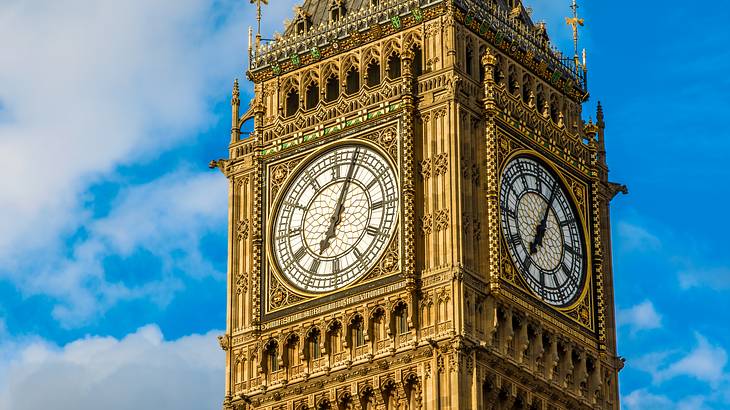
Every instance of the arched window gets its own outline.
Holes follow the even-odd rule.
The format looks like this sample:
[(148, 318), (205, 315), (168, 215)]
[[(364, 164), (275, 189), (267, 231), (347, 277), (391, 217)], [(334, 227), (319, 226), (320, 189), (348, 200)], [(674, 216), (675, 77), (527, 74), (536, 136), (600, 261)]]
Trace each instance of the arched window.
[(499, 56), (497, 56), (497, 60), (492, 73), (495, 83), (501, 85), (503, 84), (504, 74), (502, 69), (501, 60)]
[(401, 77), (401, 60), (400, 56), (396, 53), (392, 53), (388, 59), (388, 79), (395, 79)]
[(466, 52), (465, 65), (466, 73), (471, 76), (473, 73), (473, 51), (471, 47), (467, 47)]
[(418, 45), (414, 45), (412, 49), (413, 53), (412, 70), (414, 76), (420, 76), (423, 72), (423, 54), (421, 49)]
[(396, 307), (395, 312), (395, 325), (397, 334), (405, 334), (409, 332), (407, 319), (408, 313), (408, 309), (406, 303), (401, 303)]
[(364, 324), (362, 316), (358, 316), (352, 321), (351, 328), (351, 334), (352, 342), (353, 346), (358, 347), (364, 346), (366, 342), (365, 343), (365, 339)]
[(545, 109), (545, 105), (547, 102), (545, 98), (545, 95), (543, 91), (543, 86), (539, 83), (537, 87), (536, 99), (536, 103), (539, 111), (541, 112)]
[(295, 335), (291, 335), (287, 340), (286, 345), (286, 361), (285, 366), (291, 369), (296, 366), (300, 365), (300, 356), (298, 350), (299, 341), (299, 337)]
[(519, 91), (519, 84), (517, 76), (514, 65), (510, 65), (509, 70), (508, 85), (508, 89), (509, 93), (514, 95), (515, 94)]
[(387, 335), (385, 319), (385, 314), (384, 309), (380, 308), (373, 314), (372, 327), (372, 334), (375, 341), (380, 341), (386, 339)]
[(320, 332), (317, 328), (310, 331), (308, 339), (308, 355), (310, 360), (315, 360), (321, 358), (320, 336)]
[(278, 352), (278, 344), (273, 340), (267, 344), (266, 353), (266, 366), (268, 371), (270, 372), (279, 371)]
[(328, 78), (326, 83), (325, 98), (325, 102), (330, 102), (336, 100), (339, 96), (339, 79), (333, 75)]
[(380, 66), (379, 62), (373, 60), (368, 64), (366, 73), (367, 79), (367, 86), (372, 87), (376, 86), (380, 83), (381, 79)]
[(334, 322), (331, 326), (328, 332), (328, 352), (331, 354), (335, 354), (340, 353), (342, 349), (341, 330), (341, 326), (340, 322)]
[(319, 100), (319, 87), (317, 83), (313, 81), (309, 85), (306, 90), (305, 102), (306, 104), (306, 109), (312, 109), (318, 104)]
[(346, 89), (345, 91), (348, 95), (356, 93), (359, 91), (360, 83), (359, 76), (359, 72), (356, 67), (353, 66), (347, 73), (346, 79), (345, 84), (346, 82)]
[(560, 111), (559, 110), (559, 104), (558, 97), (554, 94), (552, 94), (550, 100), (550, 116), (553, 122), (556, 124), (558, 123), (559, 115)]
[(532, 86), (533, 82), (531, 77), (527, 74), (526, 73), (523, 77), (522, 98), (523, 102), (528, 103), (530, 98), (530, 94), (532, 91)]
[(299, 95), (298, 91), (293, 87), (286, 95), (285, 108), (285, 116), (289, 117), (293, 115), (298, 111), (299, 107)]

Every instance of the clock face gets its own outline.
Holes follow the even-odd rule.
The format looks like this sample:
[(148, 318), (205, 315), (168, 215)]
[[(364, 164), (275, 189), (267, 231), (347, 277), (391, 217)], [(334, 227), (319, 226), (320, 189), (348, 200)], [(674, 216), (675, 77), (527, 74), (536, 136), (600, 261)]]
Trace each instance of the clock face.
[(528, 157), (518, 157), (507, 164), (503, 171), (500, 192), (501, 224), (510, 256), (531, 290), (547, 303), (554, 306), (563, 307), (573, 303), (582, 290), (586, 270), (585, 265), (584, 242), (579, 222), (563, 187), (554, 173), (537, 161)]
[(341, 145), (325, 151), (304, 165), (297, 174), (293, 176), (279, 200), (272, 227), (272, 250), (277, 267), (290, 283), (301, 290), (312, 293), (319, 293), (333, 291), (352, 283), (366, 274), (382, 255), (395, 231), (399, 198), (395, 172), (387, 160), (375, 150), (363, 145)]

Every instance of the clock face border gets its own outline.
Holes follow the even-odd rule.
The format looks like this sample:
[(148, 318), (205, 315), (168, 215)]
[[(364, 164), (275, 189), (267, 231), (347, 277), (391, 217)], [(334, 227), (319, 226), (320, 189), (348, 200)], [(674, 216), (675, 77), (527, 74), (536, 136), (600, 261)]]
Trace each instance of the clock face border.
[[(362, 137), (373, 131), (369, 130), (365, 133), (332, 141), (316, 146), (301, 155), (292, 155), (280, 162), (285, 162), (295, 157), (299, 159), (298, 163), (291, 169), (271, 201), (265, 214), (266, 220), (264, 240), (266, 256), (266, 267), (263, 271), (264, 275), (268, 276), (265, 271), (268, 270), (275, 279), (290, 292), (303, 298), (303, 301), (324, 299), (332, 295), (370, 284), (368, 278), (370, 274), (383, 260), (389, 253), (395, 242), (399, 242), (402, 231), (401, 215), (403, 204), (402, 198), (398, 197), (398, 204), (390, 237), (386, 239), (384, 247), (365, 272), (356, 279), (341, 288), (323, 292), (308, 292), (295, 286), (280, 269), (273, 253), (273, 238), (271, 234), (281, 201), (285, 198), (287, 191), (298, 175), (315, 160), (327, 152), (342, 146), (364, 146), (374, 151), (384, 159), (392, 170), (395, 178), (396, 191), (401, 193), (401, 179), (400, 170), (389, 153), (377, 145)], [(280, 309), (271, 310), (267, 309), (269, 314), (280, 311)], [(400, 262), (396, 261), (398, 268), (395, 272), (400, 272)], [(396, 251), (400, 254), (401, 250), (399, 245)], [(282, 308), (282, 309), (291, 308), (293, 304)], [(272, 283), (266, 283), (266, 288), (270, 287)], [(268, 297), (262, 293), (263, 298)]]
[[(512, 268), (517, 273), (513, 276), (518, 278), (507, 281), (515, 284), (523, 292), (531, 298), (536, 300), (549, 309), (566, 314), (579, 308), (589, 295), (593, 282), (592, 247), (589, 240), (591, 237), (586, 215), (590, 216), (587, 202), (581, 207), (574, 193), (570, 182), (564, 173), (560, 166), (542, 154), (532, 149), (518, 147), (500, 160), (498, 169), (497, 188), (498, 226), (501, 248), (501, 252)], [(503, 181), (502, 177), (505, 169), (515, 158), (526, 157), (536, 161), (550, 172), (559, 183), (568, 200), (570, 206), (575, 215), (583, 241), (582, 242), (585, 268), (579, 291), (570, 303), (562, 306), (551, 304), (547, 302), (527, 284), (519, 267), (512, 259), (502, 228), (502, 213), (500, 209), (500, 195)], [(587, 325), (571, 317), (583, 326)], [(512, 138), (502, 134), (501, 138)], [(591, 318), (590, 323), (595, 319)], [(595, 309), (592, 305), (591, 310)]]

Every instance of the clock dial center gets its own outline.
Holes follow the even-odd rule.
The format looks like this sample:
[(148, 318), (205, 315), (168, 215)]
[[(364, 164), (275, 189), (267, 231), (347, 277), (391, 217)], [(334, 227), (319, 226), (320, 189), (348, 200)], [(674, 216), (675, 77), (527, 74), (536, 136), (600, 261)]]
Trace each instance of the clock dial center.
[[(370, 216), (370, 201), (367, 192), (361, 184), (354, 181), (349, 184), (341, 208), (336, 216), (336, 223), (333, 230), (334, 237), (327, 238), (327, 233), (332, 223), (333, 215), (337, 209), (337, 200), (345, 183), (344, 179), (332, 183), (321, 190), (314, 198), (309, 206), (303, 221), (303, 230), (304, 240), (311, 252), (319, 255), (323, 258), (333, 258), (344, 254), (348, 251), (357, 243), (364, 233)], [(327, 239), (328, 245), (323, 249), (322, 242)]]

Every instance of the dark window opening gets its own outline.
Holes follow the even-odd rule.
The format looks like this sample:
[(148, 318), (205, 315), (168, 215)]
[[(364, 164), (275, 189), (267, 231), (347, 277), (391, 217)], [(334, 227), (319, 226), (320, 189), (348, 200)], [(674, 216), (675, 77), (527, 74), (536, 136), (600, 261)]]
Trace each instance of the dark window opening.
[(471, 49), (472, 48), (467, 48), (466, 53), (466, 63), (465, 61), (466, 67), (466, 72), (469, 76), (473, 74), (473, 53)]
[(388, 62), (388, 79), (394, 79), (401, 77), (401, 60), (400, 56), (394, 53), (389, 57)]
[(407, 312), (407, 306), (402, 306), (397, 309), (396, 314), (396, 329), (398, 334), (403, 334), (408, 333)]
[(376, 62), (373, 62), (368, 65), (366, 74), (367, 78), (367, 86), (372, 87), (377, 86), (381, 82), (380, 73), (380, 64)]
[(346, 81), (346, 94), (352, 94), (357, 93), (360, 87), (359, 74), (357, 69), (353, 67), (347, 74)]
[(312, 83), (306, 90), (306, 109), (312, 109), (318, 104), (319, 100), (319, 88), (316, 83)]
[(423, 72), (423, 54), (421, 48), (416, 46), (417, 47), (413, 47), (413, 52), (412, 71), (414, 76), (420, 76)]
[(325, 100), (329, 102), (336, 100), (339, 96), (339, 82), (337, 77), (333, 76), (328, 78), (326, 83)]
[(299, 93), (295, 90), (291, 90), (286, 97), (286, 109), (285, 113), (286, 117), (294, 115), (298, 111), (299, 107)]

